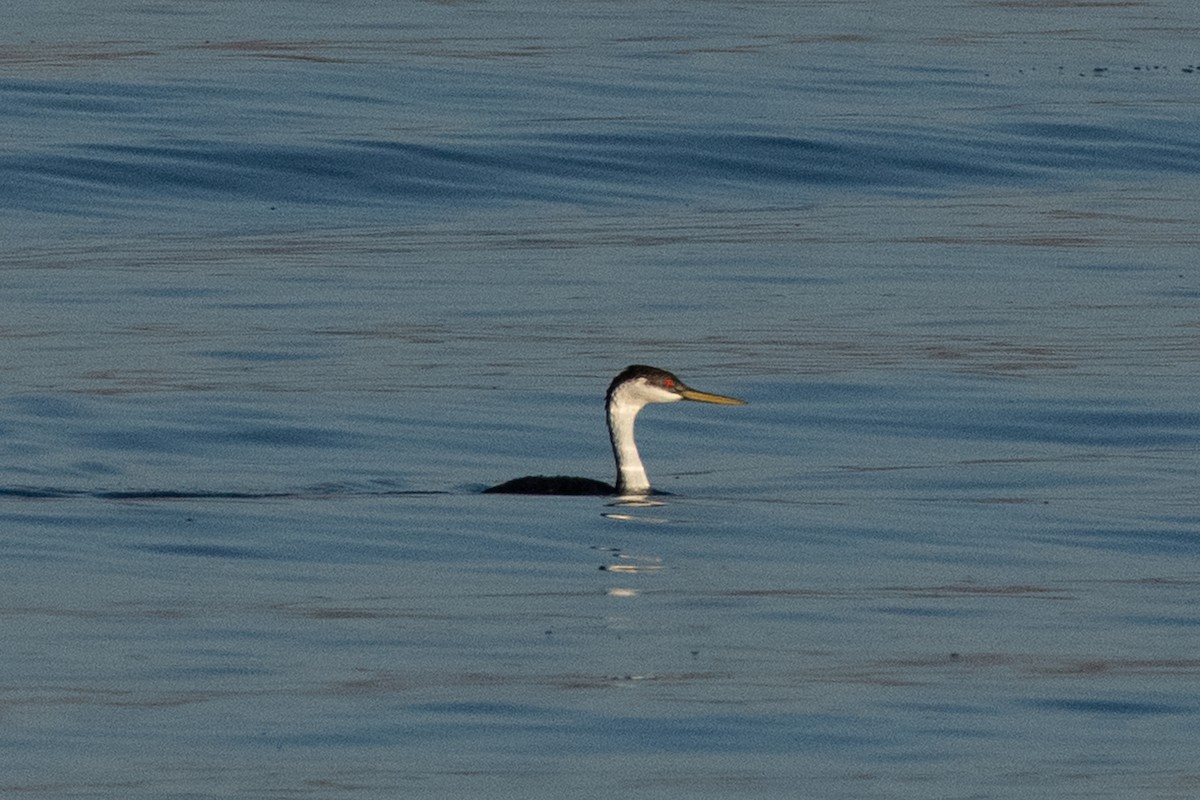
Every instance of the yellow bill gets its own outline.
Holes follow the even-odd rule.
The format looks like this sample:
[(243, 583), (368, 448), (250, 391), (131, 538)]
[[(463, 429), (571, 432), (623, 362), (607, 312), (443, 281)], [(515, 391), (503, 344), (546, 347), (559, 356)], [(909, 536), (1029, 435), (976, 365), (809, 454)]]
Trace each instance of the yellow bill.
[(698, 391), (690, 388), (680, 387), (677, 393), (684, 399), (694, 401), (717, 404), (732, 405), (745, 405), (745, 401), (732, 397)]

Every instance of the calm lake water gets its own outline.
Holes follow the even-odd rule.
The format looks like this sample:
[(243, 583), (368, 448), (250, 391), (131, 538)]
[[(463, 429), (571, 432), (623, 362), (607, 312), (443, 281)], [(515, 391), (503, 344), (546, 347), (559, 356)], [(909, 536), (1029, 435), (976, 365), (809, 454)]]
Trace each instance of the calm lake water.
[[(43, 798), (731, 798), (1195, 798), (1200, 796), (1200, 407), (1200, 133), (1200, 58), (1192, 3), (916, 2), (383, 3), (227, 2), (90, 4), (52, 1), (10, 11), (0, 43), (0, 366), (0, 619), (0, 797)], [(637, 431), (652, 482), (670, 493), (651, 504), (479, 494), (487, 484), (539, 471), (612, 479), (601, 401), (613, 374), (639, 361), (674, 370), (697, 388), (746, 398), (746, 408), (685, 404), (647, 409)]]

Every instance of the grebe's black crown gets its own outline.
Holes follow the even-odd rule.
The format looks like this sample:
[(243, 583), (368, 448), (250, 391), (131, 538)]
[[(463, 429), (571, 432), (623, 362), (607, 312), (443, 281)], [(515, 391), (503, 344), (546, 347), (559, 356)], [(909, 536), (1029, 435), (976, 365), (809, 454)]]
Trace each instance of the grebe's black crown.
[(627, 367), (613, 379), (608, 388), (606, 395), (606, 403), (611, 400), (613, 393), (620, 385), (639, 378), (644, 378), (648, 382), (671, 391), (674, 387), (682, 385), (678, 378), (671, 372), (651, 366), (636, 364)]

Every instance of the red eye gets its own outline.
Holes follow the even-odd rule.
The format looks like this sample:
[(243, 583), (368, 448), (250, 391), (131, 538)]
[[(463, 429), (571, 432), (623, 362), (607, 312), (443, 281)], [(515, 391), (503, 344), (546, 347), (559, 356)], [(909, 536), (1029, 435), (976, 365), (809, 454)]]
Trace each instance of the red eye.
[(664, 381), (664, 386), (669, 389), (674, 387), (675, 383), (674, 379), (670, 378), (666, 378)]

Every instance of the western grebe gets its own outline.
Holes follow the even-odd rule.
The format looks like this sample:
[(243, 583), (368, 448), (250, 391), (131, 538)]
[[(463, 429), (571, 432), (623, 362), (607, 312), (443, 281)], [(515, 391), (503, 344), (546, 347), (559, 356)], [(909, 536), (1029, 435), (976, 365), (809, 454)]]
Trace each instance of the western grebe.
[(651, 493), (650, 483), (638, 452), (634, 436), (634, 421), (640, 410), (648, 404), (673, 402), (684, 400), (730, 405), (744, 405), (745, 401), (730, 397), (698, 391), (688, 387), (673, 374), (665, 370), (643, 365), (631, 365), (615, 377), (607, 390), (606, 401), (607, 422), (617, 470), (616, 486), (593, 479), (563, 476), (528, 476), (511, 480), (484, 490), (488, 493), (566, 495), (645, 495)]

